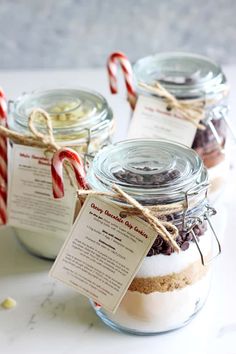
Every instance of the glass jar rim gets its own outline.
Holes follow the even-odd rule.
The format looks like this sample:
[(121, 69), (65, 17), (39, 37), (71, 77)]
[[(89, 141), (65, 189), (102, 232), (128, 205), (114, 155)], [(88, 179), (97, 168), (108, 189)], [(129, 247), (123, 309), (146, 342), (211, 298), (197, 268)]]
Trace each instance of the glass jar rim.
[(179, 52), (167, 52), (143, 57), (136, 61), (133, 67), (135, 85), (140, 92), (145, 92), (145, 90), (139, 88), (138, 83), (141, 82), (148, 84), (152, 84), (156, 81), (160, 82), (166, 89), (178, 98), (195, 98), (219, 93), (223, 91), (227, 88), (227, 84), (225, 76), (221, 68), (218, 64), (206, 57), (198, 54)]
[[(55, 124), (52, 120), (53, 129), (55, 136), (62, 134), (67, 135), (73, 134), (77, 132), (81, 133), (88, 130), (96, 131), (96, 126), (99, 130), (101, 127), (105, 128), (109, 127), (113, 116), (112, 112), (105, 98), (97, 92), (83, 88), (75, 89), (60, 88), (58, 89), (38, 90), (20, 95), (10, 106), (11, 110), (10, 112), (13, 119), (11, 124), (13, 129), (18, 130), (17, 125), (20, 130), (28, 131), (28, 117), (31, 111), (35, 108), (41, 108), (45, 110), (53, 117), (58, 116), (59, 123)], [(68, 102), (75, 105), (67, 109), (65, 103), (65, 110), (58, 112), (55, 111), (57, 103), (63, 105), (63, 103)], [(45, 122), (36, 124), (36, 128), (45, 132)], [(73, 121), (66, 117), (71, 114), (74, 114)], [(83, 115), (83, 109), (85, 109), (86, 114)], [(60, 124), (60, 117), (63, 118)], [(51, 106), (52, 111), (49, 110)]]
[[(199, 191), (201, 185), (208, 183), (208, 176), (201, 159), (195, 151), (183, 145), (160, 139), (133, 139), (119, 142), (106, 147), (99, 151), (95, 157), (91, 166), (88, 171), (87, 180), (91, 188), (101, 191), (110, 191), (113, 184), (117, 184), (127, 193), (144, 204), (153, 204), (152, 199), (164, 203), (170, 203), (184, 200), (188, 191), (194, 187), (199, 185)], [(153, 175), (159, 180), (157, 184), (144, 186), (142, 183), (132, 182), (133, 175), (141, 176), (145, 180), (149, 182)], [(129, 174), (130, 182), (120, 179), (117, 173), (121, 171)], [(159, 183), (161, 176), (167, 176), (167, 182)], [(175, 176), (171, 180), (170, 176)]]

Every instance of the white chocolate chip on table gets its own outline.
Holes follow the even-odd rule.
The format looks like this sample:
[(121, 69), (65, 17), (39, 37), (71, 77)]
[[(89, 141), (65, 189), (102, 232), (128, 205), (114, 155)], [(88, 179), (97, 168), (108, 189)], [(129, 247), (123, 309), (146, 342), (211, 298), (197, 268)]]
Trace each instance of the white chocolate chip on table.
[(17, 304), (15, 300), (13, 298), (9, 297), (7, 298), (1, 303), (1, 307), (5, 309), (11, 309), (17, 306), (15, 305)]

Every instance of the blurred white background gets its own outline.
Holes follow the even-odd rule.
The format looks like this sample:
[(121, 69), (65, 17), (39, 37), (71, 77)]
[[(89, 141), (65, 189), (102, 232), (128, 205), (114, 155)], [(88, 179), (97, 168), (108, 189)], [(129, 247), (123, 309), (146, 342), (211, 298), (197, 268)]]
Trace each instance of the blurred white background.
[(105, 65), (107, 55), (113, 50), (121, 50), (127, 53), (131, 60), (135, 60), (142, 56), (157, 52), (173, 50), (190, 51), (207, 55), (222, 64), (233, 64), (236, 60), (236, 23), (235, 19), (236, 11), (236, 0), (230, 0), (73, 0), (0, 0), (0, 69), (64, 68), (100, 67)]

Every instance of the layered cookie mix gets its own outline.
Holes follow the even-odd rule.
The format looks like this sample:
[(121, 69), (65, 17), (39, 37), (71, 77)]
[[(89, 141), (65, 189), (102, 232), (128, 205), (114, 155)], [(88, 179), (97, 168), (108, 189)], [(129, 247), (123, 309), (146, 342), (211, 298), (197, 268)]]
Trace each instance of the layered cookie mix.
[[(178, 228), (178, 235), (175, 240), (180, 248), (180, 253), (176, 252), (170, 244), (158, 235), (129, 287), (116, 312), (112, 314), (107, 312), (101, 308), (96, 308), (97, 313), (105, 323), (116, 329), (137, 334), (153, 334), (171, 330), (187, 324), (203, 305), (209, 292), (210, 278), (210, 269), (208, 262), (212, 256), (212, 236), (211, 231), (204, 216), (207, 211), (206, 191), (208, 180), (206, 170), (198, 155), (192, 150), (184, 146), (162, 140), (149, 140), (135, 139), (129, 141), (121, 142), (102, 150), (96, 157), (88, 174), (88, 183), (96, 190), (109, 190), (114, 183), (118, 185), (127, 193), (131, 195), (143, 205), (151, 210), (153, 214), (160, 220), (173, 223)], [(185, 205), (187, 199), (187, 204), (186, 208), (179, 210), (177, 205)]]
[[(109, 314), (109, 318), (116, 323), (125, 328), (131, 327), (136, 331), (148, 332), (150, 331), (163, 331), (178, 327), (189, 320), (194, 313), (203, 305), (203, 301), (208, 291), (209, 271), (208, 267), (202, 265), (200, 257), (193, 238), (193, 233), (184, 231), (182, 222), (175, 223), (179, 230), (179, 235), (176, 240), (181, 249), (179, 254), (175, 253), (173, 248), (158, 235), (156, 239), (136, 276), (132, 282), (116, 313), (112, 315)], [(180, 176), (179, 170), (165, 171), (159, 173), (145, 166), (140, 171), (152, 172), (152, 174), (141, 175), (138, 173), (127, 171), (117, 171), (114, 176), (124, 182), (133, 183), (132, 185), (155, 186), (173, 182)], [(206, 222), (193, 227), (193, 231), (198, 241), (204, 256), (206, 260), (210, 258), (211, 250), (211, 237), (208, 232)], [(167, 221), (178, 219), (178, 215), (173, 214), (162, 216)]]

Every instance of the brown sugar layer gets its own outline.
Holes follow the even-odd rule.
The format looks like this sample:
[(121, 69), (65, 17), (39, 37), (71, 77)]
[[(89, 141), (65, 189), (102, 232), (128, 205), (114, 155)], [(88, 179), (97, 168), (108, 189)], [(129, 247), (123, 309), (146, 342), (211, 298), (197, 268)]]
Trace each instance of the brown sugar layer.
[(168, 292), (183, 288), (190, 285), (195, 283), (203, 277), (208, 271), (208, 267), (202, 265), (201, 260), (193, 263), (182, 271), (178, 273), (173, 273), (163, 276), (139, 278), (134, 278), (129, 288), (130, 291), (136, 291), (145, 294), (149, 294), (153, 292)]

